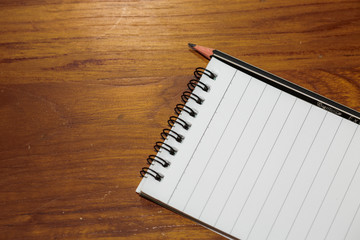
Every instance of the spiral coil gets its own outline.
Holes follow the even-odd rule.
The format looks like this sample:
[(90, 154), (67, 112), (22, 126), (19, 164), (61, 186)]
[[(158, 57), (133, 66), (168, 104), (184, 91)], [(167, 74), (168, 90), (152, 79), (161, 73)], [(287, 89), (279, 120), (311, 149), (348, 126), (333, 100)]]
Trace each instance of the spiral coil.
[[(172, 127), (177, 124), (186, 130), (190, 130), (191, 124), (177, 116), (179, 116), (181, 112), (185, 112), (192, 117), (196, 117), (197, 111), (186, 105), (185, 105), (190, 99), (200, 105), (204, 103), (204, 99), (197, 95), (192, 92), (196, 86), (205, 92), (209, 91), (209, 86), (200, 81), (201, 76), (205, 75), (212, 79), (215, 79), (216, 75), (210, 71), (205, 68), (199, 67), (194, 70), (194, 79), (191, 79), (187, 85), (188, 90), (184, 91), (181, 97), (184, 104), (180, 103), (174, 108), (175, 116), (171, 116), (167, 122), (170, 129), (167, 128), (163, 129), (162, 133), (160, 134), (163, 141), (158, 141), (154, 146), (154, 150), (158, 153), (161, 149), (167, 151), (171, 155), (176, 155), (177, 149), (164, 142), (167, 137), (171, 137), (180, 143), (184, 140), (184, 136), (172, 130)], [(158, 164), (165, 168), (170, 166), (170, 162), (156, 155), (149, 155), (147, 161), (149, 165), (157, 163)], [(143, 177), (147, 174), (155, 179), (155, 180), (160, 181), (164, 176), (156, 171), (148, 167), (143, 167), (140, 172), (141, 177)]]

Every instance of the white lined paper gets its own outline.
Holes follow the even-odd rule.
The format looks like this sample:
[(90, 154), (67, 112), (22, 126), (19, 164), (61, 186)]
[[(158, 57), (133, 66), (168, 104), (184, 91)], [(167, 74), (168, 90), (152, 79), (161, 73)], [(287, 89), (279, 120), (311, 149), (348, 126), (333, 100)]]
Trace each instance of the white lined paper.
[(293, 239), (297, 237), (301, 239), (305, 239), (307, 233), (319, 207), (326, 193), (326, 189), (330, 186), (331, 180), (335, 174), (336, 170), (340, 163), (342, 158), (345, 153), (346, 149), (349, 144), (354, 131), (354, 126), (351, 122), (343, 120), (340, 125), (331, 145), (331, 147), (327, 153), (323, 163), (316, 176), (308, 192), (300, 209), (294, 222), (293, 223), (291, 234), (289, 234), (288, 239)]
[[(277, 240), (316, 239), (359, 239), (360, 207), (360, 131), (355, 123), (302, 100), (235, 69), (213, 58), (209, 64), (209, 70), (217, 71), (218, 79), (214, 82), (203, 79), (213, 85), (212, 89), (221, 88), (204, 96), (206, 105), (197, 108), (207, 113), (191, 120), (196, 129), (189, 132), (190, 140), (179, 146), (179, 151), (189, 151), (174, 158), (171, 167), (164, 172), (165, 178), (159, 183), (152, 181), (142, 186), (145, 193), (202, 222), (240, 239), (254, 240), (259, 239)], [(186, 103), (193, 107), (198, 107), (193, 103)]]
[[(288, 239), (288, 234), (292, 227), (292, 225), (297, 214), (301, 208), (302, 201), (306, 196), (313, 183), (313, 180), (316, 176), (316, 174), (325, 158), (340, 124), (341, 120), (332, 114), (326, 114), (325, 118), (313, 142), (309, 151), (302, 164), (299, 168), (286, 200), (282, 206), (277, 219), (268, 238), (269, 239)], [(294, 239), (293, 237), (289, 239)]]
[[(328, 235), (328, 231), (330, 231), (330, 228), (337, 216), (338, 211), (340, 207), (343, 203), (344, 197), (349, 194), (348, 190), (350, 186), (352, 180), (355, 176), (355, 173), (358, 173), (357, 168), (359, 163), (360, 149), (359, 150), (360, 142), (360, 132), (357, 127), (356, 131), (352, 137), (351, 141), (347, 148), (344, 156), (333, 178), (326, 194), (322, 201), (321, 205), (318, 210), (315, 218), (312, 223), (310, 230), (308, 232), (306, 239), (320, 239), (318, 238), (326, 239), (326, 237), (332, 237)], [(357, 194), (359, 194), (358, 191), (359, 188), (357, 188)]]
[(215, 112), (213, 117), (214, 121), (209, 124), (206, 129), (203, 140), (200, 142), (196, 152), (191, 156), (189, 165), (184, 172), (182, 179), (179, 183), (170, 200), (169, 199), (169, 204), (176, 206), (176, 208), (183, 210), (192, 193), (205, 166), (212, 153), (209, 149), (215, 148), (218, 142), (218, 140), (221, 136), (224, 128), (225, 128), (233, 110), (236, 106), (236, 103), (241, 100), (242, 94), (248, 86), (251, 78), (247, 75), (239, 73), (234, 75), (232, 82), (238, 87), (229, 88), (230, 95), (237, 93), (238, 99), (230, 97), (223, 98), (219, 105), (221, 110)]

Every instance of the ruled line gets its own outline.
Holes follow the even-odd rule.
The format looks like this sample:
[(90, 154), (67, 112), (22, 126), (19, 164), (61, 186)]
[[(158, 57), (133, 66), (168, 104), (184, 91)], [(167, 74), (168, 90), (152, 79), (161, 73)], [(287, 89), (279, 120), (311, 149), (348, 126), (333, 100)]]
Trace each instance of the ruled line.
[(265, 205), (267, 202), (272, 191), (283, 168), (289, 155), (292, 150), (297, 139), (307, 119), (311, 109), (312, 109), (312, 105), (310, 105), (309, 109), (305, 117), (299, 130), (298, 131), (296, 136), (282, 164), (281, 168), (280, 168), (276, 177), (267, 195), (255, 220), (252, 226), (246, 239), (248, 239), (250, 236), (259, 218), (259, 217), (263, 210)]
[(167, 200), (167, 205), (170, 202), (180, 182), (183, 177), (185, 172), (189, 165), (192, 159), (204, 136), (207, 131), (208, 127), (212, 121), (222, 101), (228, 90), (231, 85), (231, 83), (234, 79), (237, 72), (236, 70), (235, 73), (233, 75), (231, 80), (223, 94), (222, 98), (219, 102), (208, 124), (206, 129), (203, 133), (192, 154), (189, 160), (180, 177), (179, 180), (173, 190), (168, 201)]
[[(349, 148), (354, 138), (356, 131), (354, 131), (354, 132), (348, 146), (347, 147), (341, 160), (335, 173), (327, 190), (325, 196), (324, 196), (322, 201), (314, 218), (305, 238), (305, 240), (309, 237), (310, 231), (312, 230), (315, 220), (316, 220), (321, 209), (327, 196), (332, 185), (336, 177), (341, 166)], [(358, 130), (358, 127), (357, 128)]]
[[(233, 154), (240, 140), (241, 139), (244, 132), (247, 127), (248, 123), (249, 123), (251, 118), (257, 107), (259, 102), (262, 97), (265, 90), (268, 85), (265, 85), (265, 86), (262, 91), (260, 96), (256, 103), (256, 104), (253, 109), (242, 131), (230, 155), (226, 162), (226, 163), (222, 171), (220, 176), (217, 181), (216, 184), (213, 189), (214, 190), (216, 187), (223, 174), (224, 170), (225, 170), (227, 165)], [(218, 217), (217, 218), (215, 223), (214, 225), (215, 227), (225, 207), (228, 200), (229, 199), (227, 199), (220, 212)], [(213, 193), (213, 191), (211, 192)]]
[[(233, 228), (235, 226), (239, 219), (242, 214), (243, 210), (247, 203), (257, 183), (259, 178), (262, 173), (265, 166), (280, 136), (284, 128), (295, 105), (297, 99), (295, 98), (294, 102), (291, 107), (283, 124), (270, 150), (260, 170), (252, 187), (247, 197), (235, 222)], [(282, 91), (281, 94), (283, 93)]]
[[(237, 177), (236, 181), (231, 191), (225, 204), (225, 206), (233, 193), (233, 191), (235, 188), (243, 172), (246, 167), (249, 160), (258, 142), (260, 137), (261, 137), (264, 130), (267, 125), (268, 121), (269, 120), (278, 101), (280, 97), (282, 92), (280, 92), (278, 97), (271, 110), (263, 126), (261, 131), (258, 136), (245, 163), (240, 173)], [(239, 213), (238, 216), (235, 221), (230, 231), (231, 234), (233, 230), (240, 215)], [(245, 205), (245, 202), (241, 209), (241, 212)]]
[[(337, 209), (337, 210), (329, 227), (324, 239), (326, 239), (328, 235), (333, 224), (334, 223), (337, 216), (341, 207), (343, 204), (345, 198), (350, 188), (355, 177), (358, 170), (359, 170), (360, 162), (360, 161), (359, 161), (355, 171), (347, 188)], [(357, 128), (358, 130), (358, 127)], [(355, 132), (356, 134), (356, 131)], [(349, 145), (350, 147), (350, 144)]]
[(309, 153), (312, 148), (313, 144), (315, 141), (322, 126), (326, 116), (328, 112), (326, 112), (318, 129), (314, 137), (302, 162), (298, 170), (294, 179), (293, 180), (289, 190), (286, 195), (286, 196), (274, 221), (266, 238), (267, 239), (268, 239), (272, 231), (274, 226), (277, 221), (280, 214), (281, 213), (285, 203), (286, 202), (291, 191), (293, 187), (295, 182), (297, 179), (300, 172)]
[[(215, 147), (212, 152), (207, 162), (205, 167), (204, 167), (198, 180), (187, 201), (183, 209), (183, 210), (186, 209), (187, 206), (193, 194), (197, 188), (198, 185), (203, 175), (207, 168), (209, 163), (212, 159), (214, 154), (218, 147), (218, 146), (222, 139), (224, 134), (226, 131), (239, 105), (249, 85), (253, 78), (251, 78), (247, 84), (239, 100), (238, 101), (236, 106), (232, 113), (230, 118), (227, 123), (225, 128), (221, 134), (221, 135), (217, 142)], [(200, 214), (199, 218), (200, 218), (203, 211), (206, 205), (207, 204), (205, 204)]]
[(351, 222), (347, 230), (345, 237), (343, 239), (345, 240), (346, 239), (351, 228), (356, 217), (359, 212), (360, 206), (360, 202), (355, 213), (354, 217), (353, 217)]
[(287, 240), (294, 225), (300, 212), (301, 211), (306, 200), (308, 196), (310, 191), (312, 188), (314, 183), (317, 178), (318, 174), (320, 171), (321, 167), (322, 167), (325, 160), (336, 136), (343, 120), (342, 118), (341, 120), (328, 147), (326, 152), (319, 167), (318, 168), (316, 173), (312, 181), (302, 202), (300, 206), (289, 230), (286, 236), (285, 240)]

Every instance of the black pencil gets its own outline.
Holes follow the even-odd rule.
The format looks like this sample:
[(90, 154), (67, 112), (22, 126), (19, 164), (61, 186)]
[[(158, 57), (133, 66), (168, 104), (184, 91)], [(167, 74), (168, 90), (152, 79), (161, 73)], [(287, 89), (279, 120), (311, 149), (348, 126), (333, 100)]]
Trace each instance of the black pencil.
[(208, 59), (214, 57), (219, 60), (247, 74), (292, 95), (293, 95), (305, 101), (315, 105), (327, 111), (335, 114), (358, 124), (360, 124), (360, 113), (354, 110), (320, 95), (302, 87), (254, 66), (238, 59), (218, 50), (190, 43), (187, 45)]

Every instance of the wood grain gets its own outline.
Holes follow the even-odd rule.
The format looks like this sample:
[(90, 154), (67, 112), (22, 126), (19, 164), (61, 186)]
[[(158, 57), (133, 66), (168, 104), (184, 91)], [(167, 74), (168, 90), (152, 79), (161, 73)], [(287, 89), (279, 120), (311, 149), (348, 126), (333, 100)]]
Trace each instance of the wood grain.
[(140, 180), (139, 171), (145, 164), (147, 155), (153, 153), (152, 147), (159, 135), (192, 74), (193, 68), (206, 65), (206, 60), (187, 49), (187, 43), (191, 42), (219, 49), (350, 107), (360, 111), (360, 4), (359, 0), (339, 1), (317, 0), (273, 1), (269, 0), (213, 1), (194, 0), (154, 1), (140, 0), (118, 1), (88, 1), (2, 0), (0, 4), (0, 163), (0, 230), (2, 239), (186, 239), (222, 239), (218, 235), (188, 220), (139, 197), (134, 191)]

